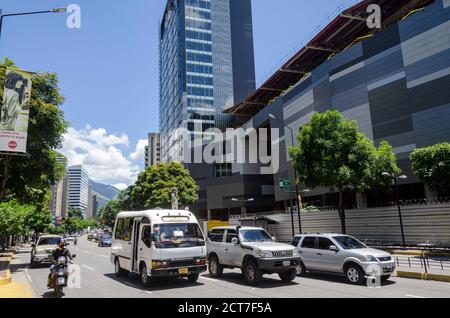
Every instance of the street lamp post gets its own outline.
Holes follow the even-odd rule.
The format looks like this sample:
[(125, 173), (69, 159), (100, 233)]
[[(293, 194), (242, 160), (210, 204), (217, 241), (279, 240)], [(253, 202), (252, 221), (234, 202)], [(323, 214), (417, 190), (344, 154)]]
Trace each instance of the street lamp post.
[[(298, 206), (298, 214), (299, 230), (299, 234), (302, 234), (301, 212), (302, 199), (301, 198), (298, 186), (297, 179), (297, 172), (294, 166), (293, 168), (294, 172), (295, 184), (295, 190), (297, 198)], [(293, 147), (294, 145), (294, 133), (293, 129), (280, 120), (274, 115), (273, 114), (269, 114), (270, 118), (276, 121), (285, 127), (290, 131), (291, 137), (291, 141)], [(288, 151), (287, 148), (286, 151)]]
[(254, 198), (252, 198), (245, 200), (245, 199), (243, 200), (235, 198), (233, 198), (230, 200), (234, 202), (238, 202), (242, 203), (241, 206), (241, 213), (242, 217), (245, 217), (246, 213), (246, 210), (245, 203), (249, 202), (253, 202), (254, 200)]
[(402, 245), (406, 247), (406, 244), (404, 232), (404, 228), (402, 215), (401, 208), (399, 192), (398, 185), (398, 179), (407, 179), (407, 175), (400, 175), (400, 176), (386, 172), (385, 171), (382, 175), (390, 178), (393, 180), (396, 198), (397, 205), (399, 217), (401, 231), (402, 241)]
[(3, 23), (3, 19), (6, 17), (20, 16), (29, 15), (43, 14), (54, 13), (63, 13), (67, 12), (67, 9), (65, 8), (55, 8), (55, 9), (43, 11), (26, 12), (20, 13), (6, 14), (2, 14), (2, 10), (0, 10), (0, 37), (1, 39), (1, 35)]

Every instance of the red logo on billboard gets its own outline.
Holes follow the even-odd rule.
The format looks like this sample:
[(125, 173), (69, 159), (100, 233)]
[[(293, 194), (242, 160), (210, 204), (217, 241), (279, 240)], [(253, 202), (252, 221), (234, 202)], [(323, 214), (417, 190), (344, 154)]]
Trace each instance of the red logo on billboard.
[(17, 147), (17, 142), (13, 141), (11, 141), (8, 143), (8, 147), (11, 149), (16, 149)]

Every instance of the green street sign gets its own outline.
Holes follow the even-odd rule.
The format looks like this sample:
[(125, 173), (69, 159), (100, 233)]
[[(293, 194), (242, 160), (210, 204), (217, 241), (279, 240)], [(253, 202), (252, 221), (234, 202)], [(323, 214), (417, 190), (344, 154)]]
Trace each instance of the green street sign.
[(289, 190), (291, 189), (291, 185), (292, 185), (290, 180), (286, 180), (280, 179), (279, 184), (280, 188), (285, 190)]

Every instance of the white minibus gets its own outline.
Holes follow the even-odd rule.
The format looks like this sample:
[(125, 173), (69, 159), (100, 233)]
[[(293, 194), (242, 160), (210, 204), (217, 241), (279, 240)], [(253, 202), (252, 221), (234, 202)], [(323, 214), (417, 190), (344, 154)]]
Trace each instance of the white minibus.
[(204, 236), (194, 214), (188, 211), (168, 210), (151, 210), (140, 212), (122, 212), (117, 215), (112, 238), (111, 261), (114, 265), (116, 277), (123, 276), (131, 272), (139, 274), (143, 285), (148, 287), (156, 277), (187, 277), (190, 282), (197, 282), (200, 273), (206, 271), (206, 258), (207, 254)]

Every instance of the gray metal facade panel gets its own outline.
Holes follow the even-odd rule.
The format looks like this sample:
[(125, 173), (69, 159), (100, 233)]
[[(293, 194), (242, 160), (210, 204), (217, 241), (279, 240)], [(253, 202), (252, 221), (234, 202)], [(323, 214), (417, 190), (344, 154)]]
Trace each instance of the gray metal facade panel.
[(363, 48), (361, 43), (356, 44), (350, 48), (334, 56), (331, 61), (331, 73), (343, 66), (352, 62), (363, 56)]
[(446, 68), (450, 68), (450, 49), (449, 49), (424, 59), (416, 63), (407, 66), (405, 69), (407, 80), (409, 82), (425, 76), (439, 71)]
[(365, 59), (368, 59), (381, 53), (393, 47), (394, 47), (400, 43), (400, 37), (398, 27), (397, 25), (392, 25), (381, 32), (366, 40), (362, 44)]
[(374, 125), (378, 125), (387, 121), (410, 115), (410, 108), (407, 88), (405, 79), (404, 78), (368, 92), (372, 117), (372, 122)]
[(371, 83), (394, 74), (399, 72), (404, 68), (403, 57), (400, 48), (399, 50), (394, 51), (390, 54), (386, 56), (371, 63), (366, 63), (365, 67), (367, 82)]
[(362, 82), (363, 84), (352, 88), (352, 89), (348, 90), (341, 94), (334, 95), (332, 99), (332, 108), (338, 110), (342, 112), (361, 105), (368, 103), (369, 101), (366, 84)]
[(335, 81), (330, 81), (333, 88), (333, 94), (337, 95), (350, 90), (354, 88), (357, 85), (359, 85), (366, 82), (366, 76), (364, 68), (360, 68), (348, 74), (334, 80)]
[(377, 125), (373, 124), (374, 139), (382, 139), (388, 136), (400, 134), (406, 132), (413, 130), (413, 124), (411, 116), (408, 116), (403, 118), (397, 119), (392, 121)]
[(421, 112), (413, 114), (413, 121), (417, 143), (418, 147), (426, 146), (432, 144), (444, 141), (450, 141), (450, 101), (448, 104)]
[(402, 42), (410, 39), (418, 35), (443, 23), (447, 20), (446, 13), (443, 9), (443, 3), (437, 0), (434, 4), (429, 6), (420, 12), (416, 13), (404, 20), (399, 22), (399, 28), (400, 38)]
[(399, 147), (405, 145), (415, 144), (416, 142), (414, 131), (410, 131), (406, 132), (394, 135), (386, 136), (380, 139), (375, 139), (375, 143), (378, 147), (381, 142), (382, 141), (386, 141), (390, 143), (394, 148)]
[(312, 84), (312, 77), (310, 76), (306, 78), (295, 86), (288, 92), (282, 97), (284, 103), (287, 103), (293, 99), (297, 98), (299, 94), (301, 94), (308, 90)]
[(430, 109), (450, 103), (450, 75), (426, 83), (422, 85), (411, 88), (409, 91), (411, 110), (412, 113), (420, 112), (425, 110)]

